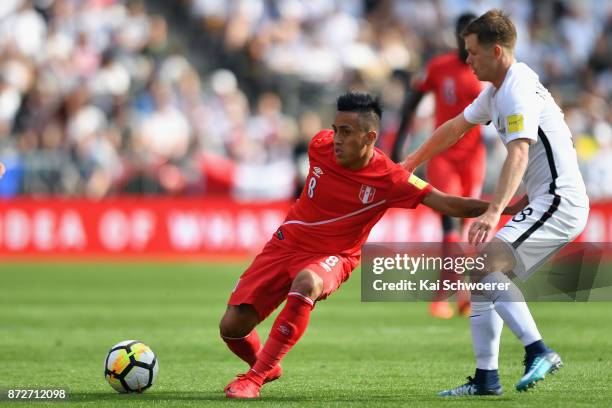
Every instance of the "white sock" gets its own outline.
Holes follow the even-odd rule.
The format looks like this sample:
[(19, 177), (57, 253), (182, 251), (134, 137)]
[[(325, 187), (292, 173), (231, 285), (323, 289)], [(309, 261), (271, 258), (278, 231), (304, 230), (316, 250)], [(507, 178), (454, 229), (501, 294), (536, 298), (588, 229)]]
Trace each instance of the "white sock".
[(498, 370), (498, 362), (500, 338), (503, 326), (503, 321), (495, 310), (492, 302), (480, 295), (472, 295), (470, 323), (471, 329), (473, 349), (476, 360), (476, 368), (487, 370)]
[(535, 322), (531, 314), (520, 290), (506, 275), (501, 272), (496, 272), (488, 274), (480, 282), (487, 283), (502, 283), (507, 284), (508, 290), (503, 290), (497, 289), (489, 291), (483, 291), (484, 295), (490, 299), (493, 303), (495, 310), (515, 335), (525, 346), (542, 339)]

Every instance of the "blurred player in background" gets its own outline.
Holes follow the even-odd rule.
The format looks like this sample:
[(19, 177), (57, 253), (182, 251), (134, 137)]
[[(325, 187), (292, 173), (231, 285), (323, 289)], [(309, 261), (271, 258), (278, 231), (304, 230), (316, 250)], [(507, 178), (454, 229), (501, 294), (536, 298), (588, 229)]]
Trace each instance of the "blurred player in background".
[[(457, 50), (433, 58), (427, 67), (425, 77), (415, 83), (401, 110), (401, 121), (393, 148), (392, 159), (397, 163), (404, 158), (403, 152), (408, 132), (417, 107), (425, 94), (432, 91), (435, 95), (435, 126), (438, 127), (458, 114), (476, 98), (482, 89), (482, 85), (466, 62), (467, 54), (464, 41), (460, 34), (470, 21), (476, 18), (475, 14), (465, 13), (457, 19), (455, 31), (458, 46)], [(483, 186), (485, 171), (486, 150), (481, 140), (481, 130), (479, 125), (469, 130), (458, 143), (437, 155), (430, 160), (427, 167), (427, 181), (445, 193), (468, 197), (479, 197)], [(460, 241), (462, 234), (462, 221), (442, 214), (443, 242), (452, 244)], [(454, 312), (445, 299), (446, 292), (441, 288), (430, 306), (430, 313), (437, 318), (450, 319)], [(468, 316), (470, 312), (469, 292), (457, 292), (457, 304), (461, 315)], [(456, 281), (463, 276), (452, 271), (442, 270), (440, 279)]]
[(6, 170), (6, 169), (3, 163), (1, 161), (0, 164), (0, 177), (1, 179), (4, 174)]
[[(338, 98), (333, 130), (324, 130), (315, 135), (308, 147), (310, 167), (306, 184), (299, 199), (291, 208), (284, 222), (239, 280), (230, 297), (227, 309), (220, 323), (220, 334), (232, 352), (250, 365), (251, 369), (228, 384), (224, 390), (228, 398), (256, 398), (264, 383), (277, 379), (281, 374), (280, 361), (305, 332), (314, 303), (331, 295), (348, 278), (359, 262), (361, 246), (366, 240), (371, 229), (390, 207), (414, 208), (421, 203), (444, 214), (463, 217), (479, 215), (487, 208), (488, 203), (480, 200), (446, 195), (406, 171), (401, 165), (394, 163), (374, 146), (378, 135), (382, 109), (377, 101), (367, 94), (349, 93)], [(273, 324), (269, 337), (262, 349), (255, 326), (272, 313), (286, 299), (285, 305)]]
[[(463, 134), (478, 124), (493, 123), (507, 149), (507, 154), (489, 209), (470, 226), (469, 241), (476, 243), (484, 242), (500, 221), (501, 212), (512, 198), (523, 180), (528, 195), (518, 202), (524, 207), (496, 235), (484, 251), (487, 260), (484, 273), (471, 278), (497, 288), (472, 294), (472, 313), (470, 320), (476, 365), (475, 377), (455, 388), (441, 392), (441, 396), (502, 394), (498, 373), (499, 341), (504, 322), (525, 346), (524, 374), (515, 387), (524, 392), (562, 366), (560, 355), (545, 345), (520, 289), (506, 275), (527, 279), (544, 262), (579, 235), (585, 227), (589, 211), (589, 201), (578, 164), (571, 133), (564, 120), (563, 113), (547, 90), (539, 81), (538, 75), (526, 65), (515, 60), (516, 28), (510, 19), (499, 10), (491, 10), (470, 23), (462, 33), (468, 53), (468, 62), (480, 80), (491, 82), (463, 112), (436, 129), (429, 140), (406, 159), (405, 166), (410, 171), (461, 139)], [(507, 290), (502, 290), (498, 283), (507, 284)]]

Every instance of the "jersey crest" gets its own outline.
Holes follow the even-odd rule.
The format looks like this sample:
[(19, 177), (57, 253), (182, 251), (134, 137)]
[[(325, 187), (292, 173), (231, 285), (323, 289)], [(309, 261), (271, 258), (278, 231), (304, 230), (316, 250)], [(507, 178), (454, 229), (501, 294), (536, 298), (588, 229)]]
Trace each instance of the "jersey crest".
[(359, 197), (360, 201), (364, 204), (368, 204), (372, 202), (373, 201), (376, 190), (375, 188), (367, 185), (362, 185), (359, 193)]

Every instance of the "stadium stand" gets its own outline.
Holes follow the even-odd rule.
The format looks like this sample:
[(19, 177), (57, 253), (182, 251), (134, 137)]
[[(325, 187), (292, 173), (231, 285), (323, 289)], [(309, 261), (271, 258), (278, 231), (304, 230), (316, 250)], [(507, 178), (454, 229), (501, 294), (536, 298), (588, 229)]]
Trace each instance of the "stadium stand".
[[(0, 155), (9, 170), (0, 186), (0, 195), (83, 196), (96, 199), (119, 194), (151, 194), (184, 195), (228, 194), (248, 200), (292, 198), (304, 168), (304, 145), (317, 129), (331, 121), (325, 114), (337, 94), (348, 87), (380, 93), (386, 108), (381, 143), (385, 148), (385, 136), (395, 129), (406, 80), (434, 55), (453, 47), (453, 31), (445, 30), (459, 13), (470, 10), (478, 14), (493, 6), (508, 10), (524, 37), (519, 37), (518, 58), (536, 69), (567, 115), (591, 198), (612, 196), (612, 109), (612, 5), (598, 1), (495, 1), (347, 0), (183, 0), (179, 1), (59, 0), (5, 0), (0, 5)], [(410, 130), (418, 141), (431, 132), (432, 108), (425, 106), (418, 114), (421, 120)], [(490, 163), (498, 162), (504, 150), (495, 137), (488, 137)], [(489, 192), (496, 172), (489, 171)]]

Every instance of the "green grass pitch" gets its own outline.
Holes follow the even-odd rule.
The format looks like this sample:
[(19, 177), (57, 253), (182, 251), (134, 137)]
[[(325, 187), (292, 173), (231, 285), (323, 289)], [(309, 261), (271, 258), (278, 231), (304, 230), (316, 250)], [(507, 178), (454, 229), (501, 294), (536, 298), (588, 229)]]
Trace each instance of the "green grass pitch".
[[(435, 396), (436, 392), (447, 387), (459, 385), (474, 369), (467, 319), (435, 320), (427, 316), (427, 305), (422, 303), (360, 303), (358, 272), (331, 298), (316, 306), (307, 333), (282, 363), (286, 372), (281, 379), (264, 387), (260, 399), (255, 401), (227, 401), (221, 390), (235, 374), (245, 371), (246, 366), (229, 352), (218, 336), (218, 321), (230, 292), (245, 265), (173, 263), (111, 263), (29, 264), (5, 263), (0, 269), (0, 388), (20, 387), (29, 388), (67, 387), (70, 391), (69, 402), (37, 403), (33, 406), (139, 407), (144, 406), (296, 406), (443, 406), (447, 407), (484, 406), (508, 407), (609, 406), (612, 396), (612, 319), (610, 303), (532, 303), (532, 311), (548, 343), (560, 352), (566, 365), (557, 375), (548, 378), (529, 393), (518, 394), (513, 387), (522, 372), (522, 346), (505, 327), (499, 368), (505, 393), (502, 397), (442, 399)], [(109, 348), (120, 340), (140, 339), (154, 349), (160, 363), (159, 376), (152, 389), (141, 395), (118, 395), (103, 379), (103, 361)], [(266, 339), (273, 317), (259, 327), (261, 338)], [(0, 402), (0, 408), (11, 403)], [(23, 408), (25, 403), (12, 403)]]

